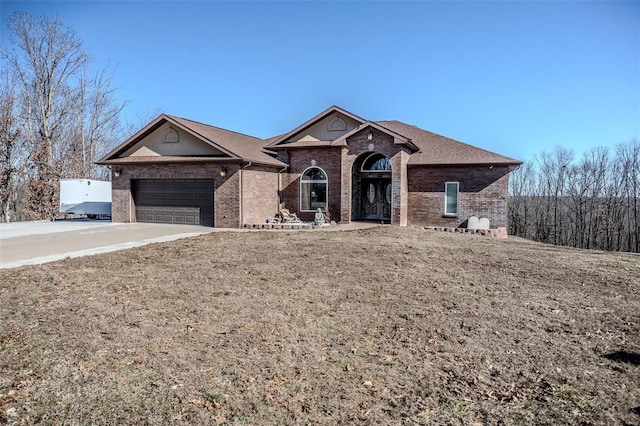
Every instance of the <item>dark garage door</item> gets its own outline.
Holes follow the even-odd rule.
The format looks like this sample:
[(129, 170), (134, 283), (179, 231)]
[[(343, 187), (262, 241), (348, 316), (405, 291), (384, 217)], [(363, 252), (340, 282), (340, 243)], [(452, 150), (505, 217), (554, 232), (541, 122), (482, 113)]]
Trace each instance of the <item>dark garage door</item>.
[(140, 179), (132, 181), (132, 188), (136, 209), (136, 221), (141, 222), (183, 224), (190, 224), (208, 226), (214, 226), (213, 206), (214, 188), (213, 180), (185, 179)]

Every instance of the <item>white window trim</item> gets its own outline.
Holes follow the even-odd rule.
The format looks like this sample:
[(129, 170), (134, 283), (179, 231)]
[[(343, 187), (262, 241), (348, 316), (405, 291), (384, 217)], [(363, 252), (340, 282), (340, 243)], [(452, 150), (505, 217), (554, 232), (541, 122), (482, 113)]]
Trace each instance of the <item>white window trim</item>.
[[(444, 216), (449, 217), (458, 217), (459, 213), (459, 206), (460, 202), (459, 197), (459, 182), (455, 181), (451, 181), (449, 182), (445, 182), (444, 193)], [(451, 184), (455, 184), (456, 186), (456, 213), (451, 213), (447, 211), (447, 196), (448, 198), (447, 187)]]
[[(300, 176), (299, 195), (299, 207), (301, 212), (316, 212), (318, 209), (309, 210), (303, 209), (302, 202), (302, 188), (303, 184), (316, 183), (325, 183), (326, 187), (326, 203), (325, 207), (322, 211), (326, 211), (328, 204), (329, 196), (328, 198), (329, 193), (328, 176), (325, 170), (320, 167), (316, 166), (310, 166), (303, 171)], [(321, 170), (324, 174), (326, 178), (325, 180), (304, 180), (303, 177), (309, 169), (317, 169)]]

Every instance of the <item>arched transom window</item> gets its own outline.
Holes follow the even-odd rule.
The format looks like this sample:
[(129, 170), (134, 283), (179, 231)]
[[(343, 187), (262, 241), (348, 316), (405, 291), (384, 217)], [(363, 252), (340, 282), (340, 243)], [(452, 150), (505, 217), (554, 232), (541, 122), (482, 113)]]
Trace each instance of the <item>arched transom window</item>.
[(362, 165), (361, 171), (374, 172), (387, 172), (391, 171), (391, 163), (389, 159), (383, 155), (379, 153), (373, 153), (366, 158)]
[(301, 211), (317, 211), (317, 208), (326, 209), (327, 203), (327, 190), (328, 182), (326, 174), (323, 170), (317, 167), (310, 167), (303, 172), (300, 181), (300, 207)]

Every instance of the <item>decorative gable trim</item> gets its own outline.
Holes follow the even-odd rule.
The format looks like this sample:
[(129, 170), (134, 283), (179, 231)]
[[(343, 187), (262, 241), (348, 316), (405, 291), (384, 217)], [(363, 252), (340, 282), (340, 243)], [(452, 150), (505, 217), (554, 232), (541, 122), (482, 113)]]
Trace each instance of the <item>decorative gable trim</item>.
[(182, 123), (170, 115), (162, 114), (155, 119), (128, 139), (122, 144), (107, 154), (96, 163), (101, 164), (105, 164), (110, 161), (121, 159), (121, 155), (143, 140), (153, 132), (167, 122), (183, 131), (188, 133), (221, 152), (230, 158), (240, 160), (241, 158), (222, 146), (207, 138)]
[[(294, 129), (278, 137), (270, 143), (267, 147), (271, 148), (283, 143), (283, 142), (296, 134), (301, 132), (317, 123), (331, 114), (337, 112), (360, 123), (365, 123), (365, 120), (335, 105), (330, 107)], [(345, 124), (345, 130), (346, 128), (346, 122)]]
[(395, 145), (404, 145), (415, 151), (420, 149), (412, 143), (411, 139), (404, 136), (378, 124), (374, 122), (367, 121), (351, 131), (343, 135), (331, 143), (332, 146), (347, 146), (347, 139), (357, 133), (364, 131), (368, 128), (372, 128), (387, 134), (393, 138)]

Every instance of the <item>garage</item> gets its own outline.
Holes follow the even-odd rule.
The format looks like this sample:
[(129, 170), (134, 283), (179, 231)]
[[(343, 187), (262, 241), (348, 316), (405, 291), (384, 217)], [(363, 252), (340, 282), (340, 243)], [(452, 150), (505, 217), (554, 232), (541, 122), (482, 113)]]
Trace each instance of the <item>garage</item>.
[(214, 226), (214, 181), (203, 179), (138, 179), (132, 181), (132, 193), (135, 205), (136, 221), (141, 222), (180, 224), (189, 224), (207, 226)]

